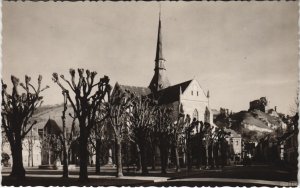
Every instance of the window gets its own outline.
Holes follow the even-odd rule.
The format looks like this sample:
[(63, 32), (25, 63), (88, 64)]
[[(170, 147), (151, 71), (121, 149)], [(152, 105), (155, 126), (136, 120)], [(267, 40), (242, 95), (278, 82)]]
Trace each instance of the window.
[(238, 145), (238, 141), (236, 141), (236, 145)]
[(193, 91), (191, 91), (191, 95), (193, 95)]
[(197, 97), (198, 95), (198, 90), (197, 92)]
[(194, 119), (198, 120), (198, 112), (196, 108), (193, 113), (193, 118), (196, 118)]

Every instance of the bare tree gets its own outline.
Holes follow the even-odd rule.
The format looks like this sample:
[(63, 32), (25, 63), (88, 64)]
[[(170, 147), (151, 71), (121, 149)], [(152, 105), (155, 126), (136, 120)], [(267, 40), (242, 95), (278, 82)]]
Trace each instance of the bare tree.
[[(22, 152), (22, 142), (25, 137), (30, 131), (37, 122), (35, 121), (31, 122), (30, 118), (31, 118), (36, 109), (42, 104), (42, 99), (41, 92), (49, 87), (41, 88), (42, 75), (39, 75), (38, 80), (38, 84), (36, 88), (30, 83), (31, 79), (27, 74), (25, 77), (25, 84), (20, 83), (19, 79), (14, 76), (11, 76), (11, 80), (13, 85), (12, 94), (7, 93), (7, 85), (2, 82), (2, 109), (1, 113), (2, 117), (2, 127), (3, 127), (8, 140), (10, 144), (13, 160), (13, 165), (11, 175), (20, 178), (25, 178), (25, 170), (23, 165)], [(19, 85), (26, 91), (23, 93), (19, 93)]]
[(109, 77), (105, 76), (95, 83), (95, 77), (97, 73), (86, 70), (86, 74), (84, 76), (84, 69), (78, 69), (78, 74), (79, 78), (77, 84), (75, 82), (75, 70), (70, 68), (71, 82), (69, 81), (62, 74), (60, 77), (63, 81), (67, 83), (74, 97), (70, 96), (70, 90), (66, 89), (61, 83), (57, 73), (53, 73), (53, 80), (66, 94), (67, 98), (71, 105), (79, 122), (80, 136), (79, 135), (80, 155), (80, 168), (79, 179), (82, 181), (86, 181), (88, 178), (87, 166), (88, 164), (88, 137), (89, 139), (91, 129), (95, 126), (96, 122), (96, 114), (99, 106), (104, 100), (106, 96), (110, 93), (111, 87), (109, 84)]
[[(220, 162), (220, 158), (221, 156), (222, 160), (225, 160), (225, 154), (227, 149), (226, 142), (225, 138), (230, 135), (230, 132), (227, 132), (223, 129), (225, 128), (217, 128), (213, 129), (209, 123), (203, 123), (206, 124), (206, 128), (204, 133), (206, 153), (206, 168), (209, 168), (209, 157), (210, 155), (212, 160), (211, 163), (211, 167), (219, 167)], [(222, 161), (222, 165), (223, 167), (223, 163)], [(208, 149), (211, 148), (211, 150)]]
[(185, 140), (186, 144), (185, 148), (186, 154), (186, 164), (188, 172), (190, 170), (192, 166), (191, 157), (191, 132), (193, 131), (194, 127), (196, 124), (195, 118), (192, 123), (191, 120), (191, 119), (189, 115), (186, 115), (186, 124), (187, 126), (185, 128), (185, 136), (186, 142)]
[(92, 130), (91, 131), (90, 142), (92, 147), (91, 149), (95, 151), (96, 158), (95, 161), (95, 170), (98, 175), (100, 173), (100, 169), (101, 151), (101, 144), (103, 141), (105, 137), (107, 137), (107, 135), (105, 135), (105, 133), (107, 126), (107, 115), (104, 107), (105, 107), (104, 103), (103, 105), (100, 105), (97, 114), (97, 119), (96, 124)]
[(130, 111), (130, 126), (129, 128), (130, 132), (129, 136), (133, 142), (137, 144), (138, 153), (140, 160), (140, 161), (142, 168), (142, 174), (148, 174), (147, 165), (148, 158), (147, 153), (147, 146), (149, 143), (149, 139), (151, 131), (152, 126), (153, 128), (154, 122), (154, 116), (156, 105), (154, 101), (147, 97), (134, 95), (134, 97), (132, 100), (132, 107)]
[(155, 170), (156, 168), (155, 164), (156, 162), (156, 148), (158, 144), (158, 141), (157, 136), (153, 130), (152, 128), (149, 136), (149, 148), (151, 151), (152, 159), (151, 157), (152, 170)]
[(126, 131), (129, 121), (129, 108), (130, 108), (132, 104), (131, 103), (132, 94), (131, 94), (127, 91), (124, 92), (119, 89), (118, 90), (118, 85), (117, 83), (114, 91), (109, 99), (109, 100), (106, 106), (106, 109), (108, 116), (107, 115), (109, 125), (112, 127), (114, 135), (116, 150), (117, 177), (123, 177), (122, 162), (122, 149), (121, 144), (125, 136)]
[(154, 135), (156, 135), (158, 139), (158, 145), (160, 150), (161, 166), (161, 171), (162, 175), (167, 173), (166, 168), (167, 170), (168, 153), (170, 145), (170, 135), (172, 131), (173, 121), (173, 109), (165, 106), (161, 106), (156, 110), (155, 115), (155, 122), (152, 130)]
[(78, 138), (78, 133), (75, 129), (75, 125), (76, 119), (75, 113), (72, 115), (70, 112), (69, 115), (72, 119), (71, 129), (68, 129), (66, 123), (66, 114), (68, 106), (68, 102), (66, 93), (67, 92), (63, 91), (64, 101), (63, 105), (62, 120), (62, 132), (59, 136), (59, 140), (60, 139), (63, 156), (62, 162), (63, 164), (63, 178), (68, 178), (69, 176), (69, 172), (68, 167), (69, 163), (68, 160), (70, 153), (70, 147), (73, 142)]
[(224, 128), (218, 128), (216, 130), (215, 128), (216, 140), (217, 149), (216, 147), (217, 153), (216, 151), (217, 155), (215, 157), (217, 161), (217, 167), (219, 167), (220, 163), (222, 168), (225, 165), (227, 157), (226, 155), (228, 148), (227, 146), (228, 144), (226, 140), (227, 137), (230, 136), (231, 133), (230, 132), (226, 132)]
[[(61, 92), (63, 93), (64, 101), (63, 105), (62, 120), (62, 133), (61, 138), (60, 136), (62, 142), (63, 158), (63, 178), (68, 178), (69, 174), (68, 167), (68, 146), (66, 142), (67, 142), (67, 134), (65, 121), (66, 117), (65, 117), (67, 109), (67, 96), (65, 91)], [(72, 132), (71, 133), (72, 135)]]
[(183, 113), (178, 114), (178, 118), (177, 122), (174, 123), (173, 127), (171, 127), (171, 133), (170, 137), (171, 145), (173, 146), (175, 154), (176, 164), (176, 172), (180, 172), (179, 152), (179, 147), (183, 145), (184, 137), (184, 128), (188, 126), (190, 120), (188, 116), (185, 117)]
[[(200, 123), (199, 121), (200, 125), (198, 124), (197, 123), (196, 130), (196, 135), (197, 141), (197, 145), (199, 145), (198, 149), (200, 153), (203, 151), (204, 141), (205, 135), (210, 133), (208, 133), (208, 131), (212, 131), (210, 129), (210, 124), (206, 122), (204, 124), (201, 120)], [(198, 160), (198, 165), (201, 170), (202, 160), (201, 153), (200, 155), (199, 153)]]
[(206, 159), (206, 169), (210, 168), (209, 167), (209, 158), (210, 154), (209, 151), (209, 147), (212, 146), (213, 142), (213, 127), (211, 127), (209, 123), (204, 123), (207, 124), (207, 128), (205, 133), (204, 136), (205, 149)]

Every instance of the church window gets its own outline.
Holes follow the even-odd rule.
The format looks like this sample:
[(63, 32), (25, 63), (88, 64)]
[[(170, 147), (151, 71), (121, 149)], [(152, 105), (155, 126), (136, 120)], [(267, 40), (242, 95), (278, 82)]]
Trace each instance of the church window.
[(196, 118), (194, 119), (198, 120), (198, 115), (199, 117), (198, 112), (196, 108), (193, 113), (193, 119)]

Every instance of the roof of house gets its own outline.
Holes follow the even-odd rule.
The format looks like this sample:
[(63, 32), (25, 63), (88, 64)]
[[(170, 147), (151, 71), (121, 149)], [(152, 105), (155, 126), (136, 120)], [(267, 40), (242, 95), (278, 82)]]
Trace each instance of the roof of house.
[[(32, 119), (37, 121), (37, 124), (32, 128), (37, 129), (44, 129), (44, 128), (50, 119), (50, 121), (49, 123), (53, 124), (52, 120), (53, 121), (56, 123), (60, 130), (62, 130), (62, 117), (61, 119), (63, 109), (63, 105), (57, 105), (55, 106), (44, 107), (46, 108), (41, 111), (37, 111), (34, 115)], [(69, 114), (73, 114), (74, 112), (71, 106), (68, 106), (65, 116), (65, 124), (68, 130), (69, 129), (72, 127), (73, 119)], [(75, 120), (75, 129), (77, 129), (78, 123), (79, 125), (78, 120)]]
[(45, 131), (49, 134), (60, 134), (62, 131), (60, 127), (58, 125), (55, 120), (49, 118), (44, 128)]
[(241, 134), (238, 134), (238, 133), (231, 129), (226, 128), (224, 129), (226, 132), (230, 132), (230, 137), (235, 138), (241, 138)]

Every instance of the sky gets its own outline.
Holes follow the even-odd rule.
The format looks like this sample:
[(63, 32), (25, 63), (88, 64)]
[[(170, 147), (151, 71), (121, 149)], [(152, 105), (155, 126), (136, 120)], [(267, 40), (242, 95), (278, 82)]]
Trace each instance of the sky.
[(158, 24), (159, 6), (161, 6), (163, 45), (163, 51), (166, 62), (167, 75), (172, 85), (194, 78), (198, 81), (206, 93), (209, 89), (211, 108), (225, 107), (235, 112), (248, 109), (250, 101), (265, 96), (270, 102), (270, 107), (277, 106), (278, 111), (288, 114), (295, 103), (298, 87), (298, 1), (263, 2), (160, 2), (124, 2), (4, 2), (2, 4), (2, 75), (4, 82), (9, 83), (12, 74), (23, 80), (26, 73), (36, 80), (39, 74), (43, 75), (43, 84), (51, 86), (44, 94), (44, 104), (60, 104), (63, 100), (60, 89), (51, 79), (51, 74), (55, 72), (69, 76), (69, 68), (83, 68), (98, 71), (98, 78), (106, 74), (110, 77), (112, 86), (116, 81), (125, 85), (148, 86), (154, 73), (154, 63)]

